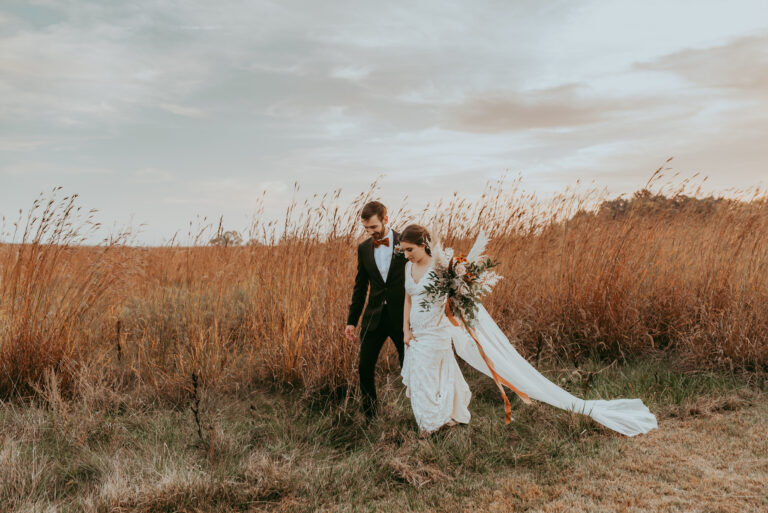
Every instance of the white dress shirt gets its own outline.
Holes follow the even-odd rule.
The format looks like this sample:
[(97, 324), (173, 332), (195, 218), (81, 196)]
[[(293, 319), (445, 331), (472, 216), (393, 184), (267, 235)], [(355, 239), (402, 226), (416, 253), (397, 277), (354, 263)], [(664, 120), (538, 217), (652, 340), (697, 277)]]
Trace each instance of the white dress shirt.
[(384, 238), (389, 238), (389, 246), (380, 245), (374, 249), (374, 259), (383, 279), (386, 283), (386, 279), (390, 265), (393, 253), (394, 242), (391, 228), (390, 228)]

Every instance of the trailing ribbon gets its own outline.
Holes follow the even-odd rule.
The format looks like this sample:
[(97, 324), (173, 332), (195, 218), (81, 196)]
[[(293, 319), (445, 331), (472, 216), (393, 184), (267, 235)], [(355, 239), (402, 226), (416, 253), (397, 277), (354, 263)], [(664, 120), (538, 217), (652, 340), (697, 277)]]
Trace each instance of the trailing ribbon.
[[(502, 386), (504, 384), (517, 394), (524, 403), (531, 404), (531, 401), (528, 395), (521, 391), (497, 373), (493, 364), (484, 351), (473, 331), (467, 324), (461, 316), (460, 318), (465, 329), (475, 342), (482, 357), (489, 369), (497, 386), (500, 391), (505, 404), (505, 424), (511, 423), (511, 405)], [(450, 308), (449, 299), (446, 299), (445, 308), (446, 316), (453, 325), (459, 327), (459, 322), (452, 314)]]

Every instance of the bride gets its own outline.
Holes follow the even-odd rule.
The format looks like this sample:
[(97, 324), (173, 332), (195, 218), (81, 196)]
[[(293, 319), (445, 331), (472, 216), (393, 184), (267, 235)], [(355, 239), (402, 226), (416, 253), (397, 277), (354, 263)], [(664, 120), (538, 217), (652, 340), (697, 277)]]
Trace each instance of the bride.
[[(586, 414), (602, 425), (628, 436), (644, 433), (657, 427), (657, 419), (639, 399), (593, 400), (579, 399), (550, 381), (540, 373), (519, 354), (482, 305), (478, 305), (475, 332), (477, 343), (462, 328), (454, 326), (444, 318), (442, 305), (431, 303), (425, 311), (420, 304), (430, 279), (433, 262), (429, 232), (423, 226), (412, 224), (404, 229), (399, 238), (400, 247), (408, 261), (405, 270), (405, 294), (403, 326), (405, 352), (401, 374), (422, 437), (446, 425), (470, 422), (469, 403), (472, 395), (454, 356), (453, 350), (472, 367), (491, 377), (494, 371), (522, 397), (538, 400), (569, 411)], [(491, 369), (478, 348), (478, 343), (490, 361)]]

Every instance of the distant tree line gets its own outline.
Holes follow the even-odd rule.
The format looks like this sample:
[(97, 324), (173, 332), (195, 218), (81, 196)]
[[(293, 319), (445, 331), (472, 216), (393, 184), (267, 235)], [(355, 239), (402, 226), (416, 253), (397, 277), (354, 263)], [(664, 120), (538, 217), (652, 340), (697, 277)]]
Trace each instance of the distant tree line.
[(684, 212), (688, 214), (694, 214), (704, 217), (708, 217), (716, 212), (721, 207), (744, 202), (723, 198), (710, 196), (702, 198), (693, 197), (683, 194), (678, 194), (668, 197), (662, 194), (650, 192), (647, 188), (634, 192), (631, 198), (619, 198), (603, 201), (598, 208), (596, 215), (601, 218), (616, 219), (621, 219), (630, 215), (653, 216), (663, 215), (674, 216)]
[(227, 231), (219, 231), (216, 236), (210, 239), (209, 245), (225, 247), (240, 246), (244, 244), (248, 246), (259, 246), (264, 244), (256, 239), (251, 239), (245, 242), (241, 234), (236, 230), (229, 230)]

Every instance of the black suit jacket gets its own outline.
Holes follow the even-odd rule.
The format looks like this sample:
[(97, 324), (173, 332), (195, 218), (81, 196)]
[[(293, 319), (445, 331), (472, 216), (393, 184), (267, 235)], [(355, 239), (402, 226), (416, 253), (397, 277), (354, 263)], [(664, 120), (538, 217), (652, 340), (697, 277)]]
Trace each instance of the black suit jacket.
[[(363, 333), (369, 330), (374, 330), (378, 328), (382, 310), (385, 299), (392, 322), (397, 324), (393, 327), (402, 331), (405, 290), (404, 286), (406, 258), (400, 253), (393, 254), (386, 280), (383, 279), (375, 262), (372, 238), (368, 238), (357, 246), (357, 272), (347, 321), (347, 325), (356, 325), (362, 312), (369, 287), (368, 302), (364, 312), (361, 327)], [(390, 241), (392, 250), (399, 241), (399, 233), (393, 229), (392, 232), (394, 241)]]

